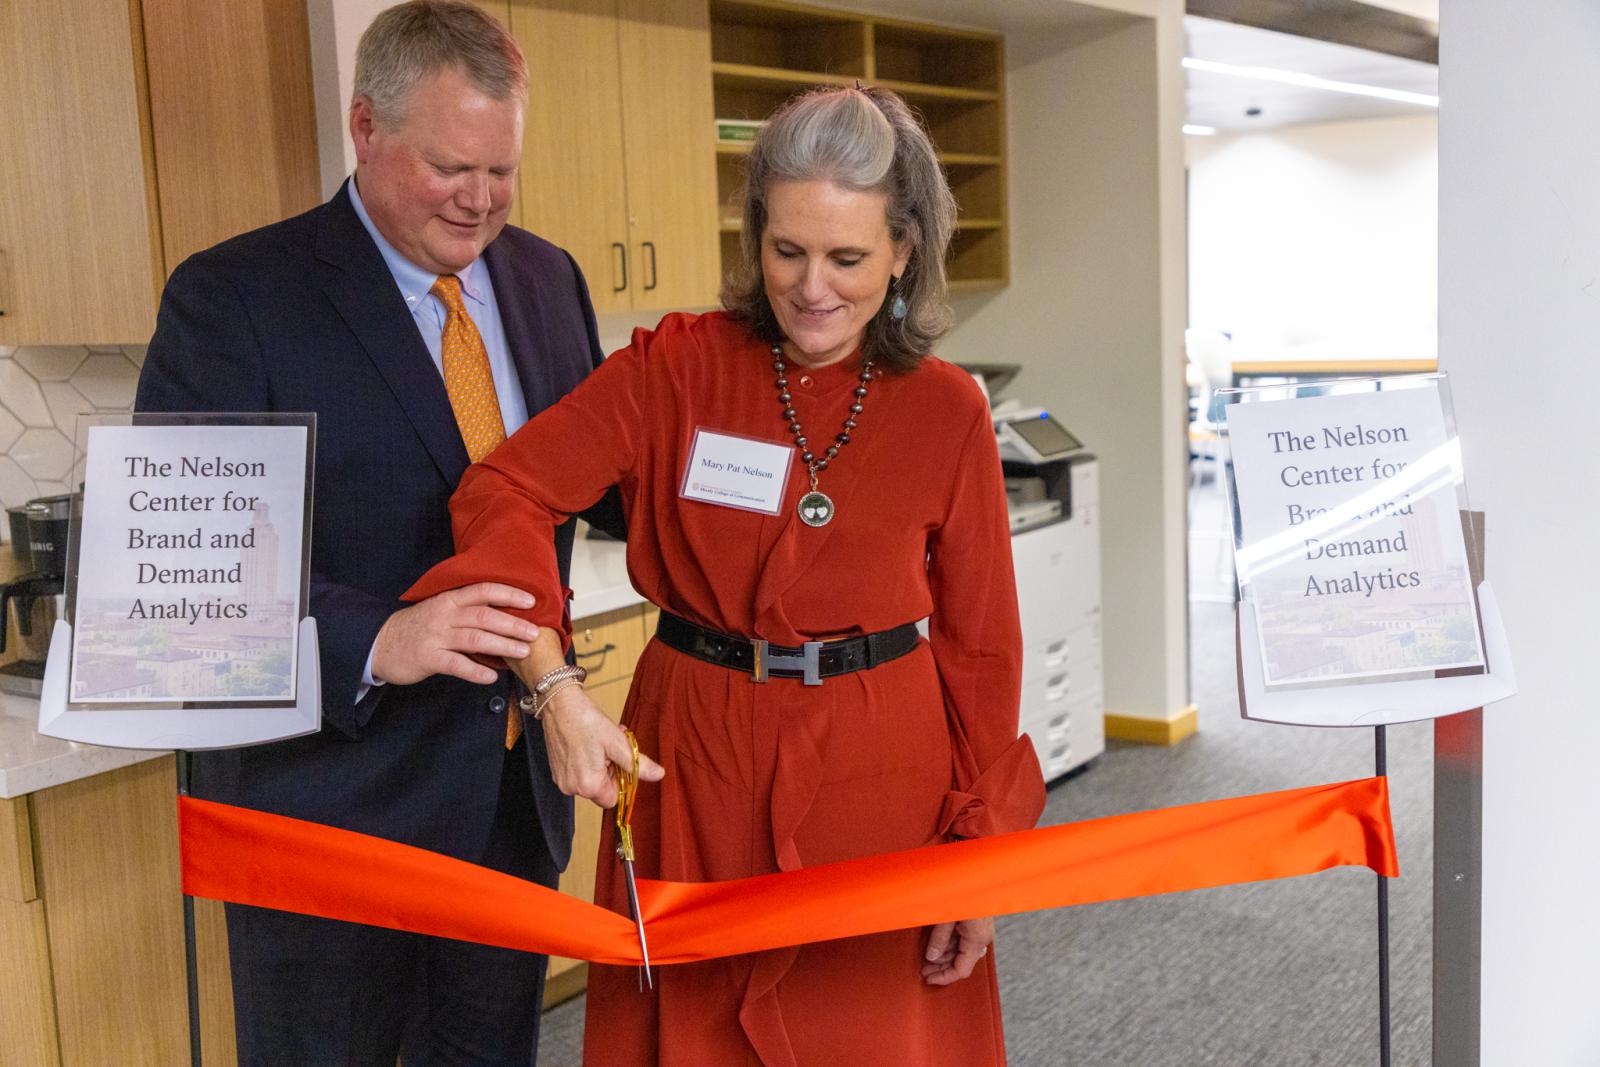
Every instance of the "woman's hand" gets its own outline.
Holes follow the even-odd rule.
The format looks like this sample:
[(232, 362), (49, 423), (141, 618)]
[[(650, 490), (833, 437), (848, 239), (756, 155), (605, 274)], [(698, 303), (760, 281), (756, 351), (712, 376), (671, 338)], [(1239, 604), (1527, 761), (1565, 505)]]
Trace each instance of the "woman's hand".
[[(584, 797), (605, 808), (613, 807), (618, 799), (612, 767), (631, 767), (632, 752), (623, 730), (596, 706), (581, 686), (567, 685), (554, 695), (541, 718), (553, 779), (564, 794)], [(665, 772), (654, 760), (640, 753), (640, 781), (660, 781)]]
[(925, 982), (930, 985), (943, 986), (968, 978), (994, 941), (995, 927), (993, 918), (980, 918), (951, 923), (941, 923), (930, 928), (922, 973)]

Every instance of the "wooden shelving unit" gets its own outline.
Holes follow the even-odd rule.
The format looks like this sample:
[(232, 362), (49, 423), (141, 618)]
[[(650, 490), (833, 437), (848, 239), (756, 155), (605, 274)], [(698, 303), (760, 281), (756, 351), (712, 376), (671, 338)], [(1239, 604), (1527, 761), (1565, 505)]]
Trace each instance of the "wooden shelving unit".
[[(847, 85), (858, 79), (895, 91), (920, 112), (933, 138), (961, 211), (948, 262), (951, 287), (957, 291), (1001, 287), (1009, 281), (1003, 41), (999, 36), (770, 0), (709, 0), (715, 119), (763, 119), (793, 95), (815, 85)], [(749, 145), (720, 143), (715, 148), (723, 272), (738, 261), (742, 167)]]

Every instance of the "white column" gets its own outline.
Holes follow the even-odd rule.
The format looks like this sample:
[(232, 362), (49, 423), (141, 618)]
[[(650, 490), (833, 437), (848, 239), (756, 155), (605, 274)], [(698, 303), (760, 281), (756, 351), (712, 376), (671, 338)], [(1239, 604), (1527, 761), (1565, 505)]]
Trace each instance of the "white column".
[(1600, 5), (1590, 0), (1448, 0), (1441, 15), (1440, 214), (1441, 366), (1451, 374), (1473, 503), (1486, 511), (1487, 573), (1499, 594), (1521, 684), (1520, 696), (1487, 709), (1484, 720), (1482, 1063), (1488, 1067), (1576, 1067), (1600, 1063), (1600, 789), (1600, 699), (1594, 671), (1600, 634), (1600, 264)]
[(331, 197), (355, 167), (353, 148), (346, 133), (348, 106), (352, 95), (356, 48), (361, 34), (380, 11), (392, 5), (396, 0), (307, 0), (321, 183), (324, 199)]

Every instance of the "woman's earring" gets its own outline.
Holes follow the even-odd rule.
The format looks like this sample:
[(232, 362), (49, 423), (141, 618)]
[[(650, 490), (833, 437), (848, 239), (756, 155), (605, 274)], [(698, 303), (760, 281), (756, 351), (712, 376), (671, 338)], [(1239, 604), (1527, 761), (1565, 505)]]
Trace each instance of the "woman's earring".
[(904, 298), (898, 292), (899, 277), (891, 277), (890, 290), (894, 297), (891, 307), (891, 317), (897, 321), (904, 320), (908, 313), (908, 306)]

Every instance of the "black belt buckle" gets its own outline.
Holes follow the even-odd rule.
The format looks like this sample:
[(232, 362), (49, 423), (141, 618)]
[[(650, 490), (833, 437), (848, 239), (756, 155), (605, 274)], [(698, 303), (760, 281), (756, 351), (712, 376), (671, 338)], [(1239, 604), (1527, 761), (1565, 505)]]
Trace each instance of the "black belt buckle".
[(819, 656), (823, 641), (809, 641), (804, 643), (800, 655), (769, 653), (769, 644), (765, 639), (752, 639), (753, 657), (751, 677), (754, 682), (765, 683), (768, 679), (768, 669), (801, 670), (804, 685), (822, 685)]

